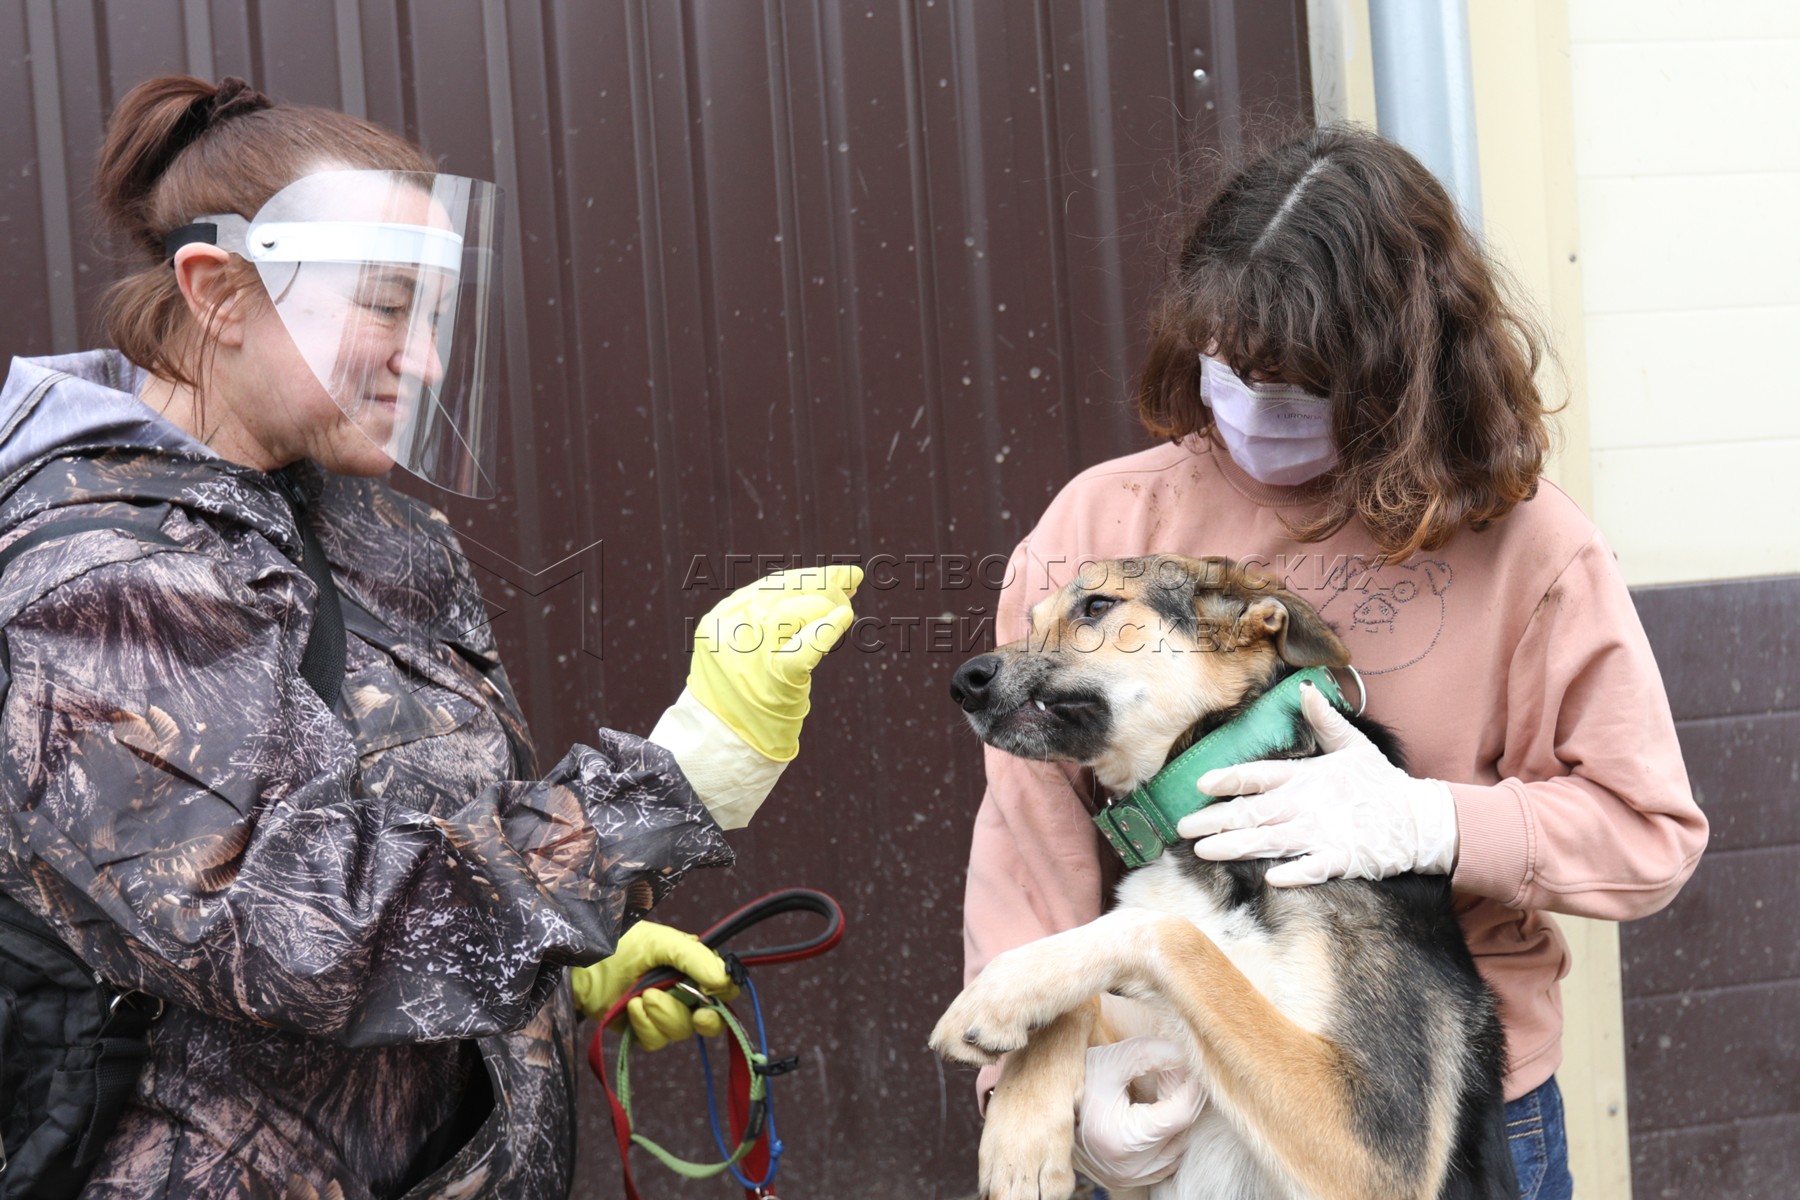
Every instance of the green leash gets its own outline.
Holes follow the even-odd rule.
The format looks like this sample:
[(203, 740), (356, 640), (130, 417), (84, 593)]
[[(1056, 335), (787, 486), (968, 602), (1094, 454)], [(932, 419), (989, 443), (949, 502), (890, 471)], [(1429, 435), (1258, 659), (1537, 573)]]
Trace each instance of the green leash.
[(1179, 820), (1220, 800), (1198, 791), (1198, 780), (1209, 770), (1255, 761), (1290, 743), (1295, 719), (1300, 714), (1301, 682), (1312, 682), (1332, 704), (1347, 715), (1361, 713), (1351, 709), (1329, 669), (1312, 666), (1293, 673), (1258, 698), (1242, 715), (1213, 731), (1167, 765), (1149, 781), (1103, 809), (1092, 819), (1129, 868), (1140, 867), (1158, 858), (1166, 848), (1184, 841), (1175, 831)]
[[(685, 1178), (710, 1178), (728, 1170), (744, 1188), (748, 1200), (774, 1200), (773, 1181), (783, 1149), (776, 1133), (769, 1078), (798, 1068), (798, 1056), (771, 1059), (756, 988), (745, 967), (797, 962), (831, 950), (843, 938), (845, 926), (843, 910), (829, 895), (810, 889), (788, 887), (744, 905), (706, 930), (699, 941), (724, 956), (730, 977), (743, 987), (756, 1014), (757, 1035), (755, 1043), (724, 1001), (706, 995), (672, 969), (661, 967), (644, 974), (601, 1017), (588, 1046), (587, 1059), (606, 1095), (619, 1157), (624, 1200), (643, 1200), (631, 1173), (631, 1150), (637, 1145)], [(650, 987), (666, 988), (690, 1008), (711, 1008), (731, 1034), (727, 1068), (728, 1127), (740, 1141), (729, 1151), (721, 1128), (712, 1077), (703, 1042), (699, 1056), (707, 1077), (708, 1112), (715, 1144), (724, 1161), (696, 1164), (679, 1158), (635, 1131), (629, 1109), (629, 1055), (637, 1037), (628, 1024), (621, 1029), (616, 1059), (606, 1051), (604, 1031), (625, 1013), (632, 998)], [(824, 929), (810, 938), (784, 944), (732, 951), (723, 948), (752, 927), (774, 916), (804, 911), (825, 919)], [(617, 1091), (608, 1079), (608, 1064), (616, 1064)]]
[(634, 1032), (628, 1021), (620, 1033), (616, 1064), (617, 1102), (624, 1114), (632, 1143), (650, 1153), (672, 1171), (688, 1179), (707, 1179), (721, 1174), (750, 1154), (763, 1130), (767, 1108), (768, 1079), (761, 1067), (767, 1067), (767, 1056), (752, 1047), (746, 1031), (727, 1005), (714, 997), (703, 994), (691, 985), (676, 985), (681, 999), (698, 998), (691, 1006), (709, 1008), (719, 1015), (726, 1028), (735, 1039), (750, 1069), (748, 1102), (751, 1116), (742, 1139), (728, 1158), (718, 1162), (698, 1163), (680, 1158), (635, 1130), (632, 1124), (629, 1073), (630, 1051), (635, 1040)]

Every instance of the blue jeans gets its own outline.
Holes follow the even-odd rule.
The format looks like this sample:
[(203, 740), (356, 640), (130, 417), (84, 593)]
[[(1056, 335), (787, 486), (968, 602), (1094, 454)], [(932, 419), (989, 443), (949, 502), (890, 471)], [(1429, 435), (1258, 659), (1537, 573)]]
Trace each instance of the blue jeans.
[(1521, 1200), (1571, 1200), (1573, 1185), (1568, 1163), (1567, 1138), (1562, 1099), (1557, 1083), (1553, 1077), (1528, 1094), (1506, 1104), (1505, 1114), (1508, 1142), (1520, 1188)]

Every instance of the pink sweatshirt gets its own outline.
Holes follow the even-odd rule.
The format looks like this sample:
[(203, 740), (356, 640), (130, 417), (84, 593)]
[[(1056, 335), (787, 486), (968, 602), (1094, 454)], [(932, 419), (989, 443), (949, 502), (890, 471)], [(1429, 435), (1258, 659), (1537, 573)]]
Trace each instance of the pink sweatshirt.
[[(1156, 552), (1258, 559), (1319, 610), (1345, 640), (1369, 690), (1368, 713), (1399, 733), (1414, 775), (1445, 780), (1455, 797), (1461, 844), (1453, 878), (1461, 920), (1479, 967), (1498, 995), (1508, 1043), (1507, 1099), (1517, 1098), (1548, 1079), (1560, 1062), (1562, 1021), (1558, 983), (1569, 967), (1568, 947), (1545, 910), (1615, 920), (1646, 916), (1666, 904), (1692, 872), (1707, 839), (1707, 822), (1692, 797), (1660, 675), (1612, 553), (1580, 509), (1551, 483), (1486, 531), (1460, 531), (1444, 549), (1376, 569), (1374, 544), (1354, 522), (1322, 543), (1298, 544), (1281, 522), (1309, 502), (1309, 489), (1260, 485), (1204, 442), (1189, 441), (1120, 458), (1085, 471), (1064, 488), (1014, 555), (995, 624), (1000, 644), (1022, 637), (1026, 610), (1092, 560)], [(986, 791), (973, 834), (965, 907), (966, 979), (1003, 950), (1091, 920), (1102, 910), (1101, 845), (1070, 771), (989, 750)], [(978, 1086), (984, 1098), (998, 1070), (989, 1067)]]

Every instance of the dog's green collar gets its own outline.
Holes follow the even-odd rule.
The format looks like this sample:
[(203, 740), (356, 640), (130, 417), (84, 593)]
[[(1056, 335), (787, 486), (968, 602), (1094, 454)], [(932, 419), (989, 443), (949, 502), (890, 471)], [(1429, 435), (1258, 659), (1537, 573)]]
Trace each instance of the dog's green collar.
[(1181, 842), (1175, 826), (1183, 818), (1214, 803), (1216, 799), (1199, 791), (1197, 781), (1209, 770), (1254, 761), (1291, 742), (1295, 721), (1300, 711), (1300, 683), (1310, 680), (1341, 711), (1353, 713), (1331, 673), (1324, 667), (1310, 667), (1291, 674), (1256, 700), (1243, 714), (1211, 732), (1163, 768), (1151, 780), (1101, 810), (1093, 820), (1129, 869), (1142, 866), (1160, 856), (1165, 848)]

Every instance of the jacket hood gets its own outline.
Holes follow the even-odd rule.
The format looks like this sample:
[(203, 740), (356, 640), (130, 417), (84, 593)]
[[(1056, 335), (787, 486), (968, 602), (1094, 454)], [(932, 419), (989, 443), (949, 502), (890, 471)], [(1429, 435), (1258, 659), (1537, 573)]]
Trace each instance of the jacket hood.
[(145, 405), (136, 395), (148, 375), (116, 350), (98, 350), (71, 355), (36, 358), (14, 358), (0, 393), (0, 480), (27, 466), (59, 454), (102, 448), (169, 450), (185, 457), (215, 457), (210, 449)]
[[(115, 350), (98, 350), (69, 355), (14, 359), (0, 392), (0, 532), (48, 508), (103, 499), (172, 503), (258, 528), (282, 544), (296, 543), (294, 519), (276, 476), (232, 463), (144, 404), (137, 395), (148, 374)], [(20, 491), (20, 484), (46, 462), (58, 458), (78, 459), (71, 470)], [(307, 465), (295, 473), (316, 479), (317, 469)], [(140, 469), (153, 461), (156, 470)]]

